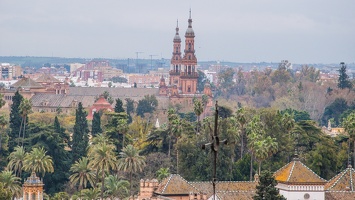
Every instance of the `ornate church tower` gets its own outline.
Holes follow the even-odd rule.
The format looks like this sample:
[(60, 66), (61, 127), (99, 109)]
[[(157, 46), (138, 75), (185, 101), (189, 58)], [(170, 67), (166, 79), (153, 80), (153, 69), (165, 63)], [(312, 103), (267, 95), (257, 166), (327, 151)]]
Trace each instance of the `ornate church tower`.
[(192, 28), (191, 9), (190, 11), (190, 15), (188, 21), (189, 24), (185, 34), (185, 46), (184, 55), (182, 60), (183, 68), (181, 73), (180, 74), (180, 85), (182, 93), (183, 94), (195, 94), (197, 90), (197, 85), (198, 75), (196, 67), (197, 63), (197, 59), (195, 55), (194, 42), (195, 35), (193, 30)]
[(173, 42), (173, 55), (171, 59), (171, 66), (169, 74), (170, 76), (169, 85), (172, 86), (176, 85), (179, 89), (180, 86), (180, 82), (179, 77), (180, 76), (182, 60), (181, 55), (181, 39), (179, 35), (179, 32), (178, 23), (177, 21), (176, 33)]

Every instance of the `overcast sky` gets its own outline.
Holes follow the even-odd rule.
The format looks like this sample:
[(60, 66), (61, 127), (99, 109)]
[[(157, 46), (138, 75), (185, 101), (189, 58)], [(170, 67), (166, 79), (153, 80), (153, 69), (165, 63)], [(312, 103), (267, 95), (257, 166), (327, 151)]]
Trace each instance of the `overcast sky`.
[(159, 55), (152, 58), (170, 58), (172, 53), (172, 42), (175, 32), (176, 20), (179, 20), (180, 33), (183, 41), (190, 9), (192, 10), (193, 28), (195, 32), (195, 44), (197, 58), (201, 61), (214, 60), (244, 62), (278, 62), (286, 59), (293, 63), (338, 63), (342, 61), (349, 63), (355, 61), (355, 0), (224, 0), (218, 1), (196, 0), (181, 0), (177, 1), (167, 0), (53, 0), (33, 0), (29, 1), (9, 0), (0, 0), (0, 56), (43, 56), (91, 58), (95, 57), (112, 58), (136, 58), (136, 52), (143, 52), (138, 57), (147, 59), (152, 55)]

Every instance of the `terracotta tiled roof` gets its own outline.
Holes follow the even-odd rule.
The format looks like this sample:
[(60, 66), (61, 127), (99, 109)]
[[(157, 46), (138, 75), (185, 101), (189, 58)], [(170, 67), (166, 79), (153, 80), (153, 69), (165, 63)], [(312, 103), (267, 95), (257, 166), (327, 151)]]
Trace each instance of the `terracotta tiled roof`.
[(354, 192), (355, 191), (355, 187), (354, 183), (355, 179), (355, 171), (350, 165), (349, 167), (340, 173), (330, 180), (329, 181), (325, 186), (325, 190), (334, 191), (350, 191)]
[[(246, 192), (217, 192), (217, 198), (221, 200), (252, 200), (254, 195), (255, 195), (255, 191), (250, 191)], [(213, 197), (213, 195), (210, 196)]]
[(70, 87), (69, 90), (69, 95), (84, 96), (97, 96), (95, 97), (102, 95), (106, 90), (115, 100), (117, 97), (121, 99), (130, 98), (137, 100), (141, 99), (146, 95), (154, 95), (158, 96), (159, 92), (159, 89), (155, 88), (110, 88), (90, 87)]
[(177, 174), (171, 174), (171, 175), (163, 180), (160, 184), (158, 188), (155, 192), (156, 194), (161, 195), (171, 195), (184, 194), (188, 195), (191, 192), (196, 193), (198, 192), (197, 188), (196, 188), (179, 175)]
[(102, 105), (103, 106), (107, 106), (111, 107), (111, 104), (108, 102), (107, 101), (104, 97), (101, 97), (92, 105), (97, 106)]
[[(220, 181), (222, 182), (217, 182), (216, 187), (216, 192), (220, 198), (221, 199), (225, 200), (226, 199), (252, 199), (252, 198), (255, 194), (256, 187), (257, 183), (253, 181)], [(213, 190), (212, 183), (210, 182), (190, 182), (190, 184), (197, 188), (200, 192), (207, 194), (208, 197), (213, 196)]]
[(12, 85), (10, 86), (14, 88), (19, 88), (19, 87), (27, 89), (33, 88), (31, 89), (39, 88), (43, 88), (45, 87), (40, 84), (29, 78), (24, 77), (24, 78), (21, 79)]
[(325, 184), (326, 182), (324, 179), (319, 176), (306, 166), (298, 159), (295, 159), (274, 173), (275, 179), (279, 182), (294, 184)]
[(355, 198), (355, 192), (336, 192), (326, 191), (325, 196), (325, 200), (354, 200)]
[(52, 76), (53, 75), (48, 74), (44, 74), (35, 80), (37, 81), (35, 82), (40, 83), (61, 83), (61, 81), (60, 81)]
[(64, 94), (52, 94), (40, 93), (42, 94), (38, 94), (34, 95), (31, 99), (32, 105), (34, 107), (41, 107), (43, 106), (43, 102), (47, 102), (46, 106), (44, 107), (50, 107), (55, 108), (60, 107), (64, 108), (65, 107), (71, 107), (72, 102), (74, 101), (81, 102), (84, 108), (86, 108), (94, 104), (95, 98), (94, 96), (75, 96), (73, 95), (67, 96)]

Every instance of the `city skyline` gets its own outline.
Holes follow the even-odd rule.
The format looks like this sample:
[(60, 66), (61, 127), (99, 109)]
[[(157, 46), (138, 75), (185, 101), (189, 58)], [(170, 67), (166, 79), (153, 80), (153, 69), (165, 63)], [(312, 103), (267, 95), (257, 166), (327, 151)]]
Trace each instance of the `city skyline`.
[(5, 1), (0, 2), (0, 56), (42, 56), (91, 58), (95, 57), (112, 58), (136, 58), (136, 52), (145, 52), (138, 55), (141, 59), (150, 59), (150, 55), (157, 55), (152, 58), (170, 58), (172, 54), (172, 41), (175, 34), (176, 20), (179, 20), (180, 35), (183, 39), (188, 25), (189, 9), (192, 10), (192, 24), (196, 37), (196, 56), (199, 61), (218, 60), (236, 62), (277, 62), (281, 60), (288, 60), (293, 63), (338, 63), (343, 61), (347, 63), (354, 63), (355, 41), (355, 15), (352, 11), (355, 5), (355, 1), (347, 0), (336, 2), (326, 2), (319, 0), (311, 1), (289, 1), (273, 0), (269, 1), (257, 0), (252, 2), (230, 0), (221, 2), (189, 1), (185, 0), (174, 3), (161, 0), (151, 2), (127, 1), (106, 1), (102, 2), (90, 1), (61, 1), (49, 2), (41, 0), (37, 0), (29, 2)]

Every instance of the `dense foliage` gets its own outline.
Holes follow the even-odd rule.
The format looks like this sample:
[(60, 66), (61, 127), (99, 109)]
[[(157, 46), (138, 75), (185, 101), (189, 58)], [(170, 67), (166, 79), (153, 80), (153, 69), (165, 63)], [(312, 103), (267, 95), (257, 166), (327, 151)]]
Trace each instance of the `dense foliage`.
[[(0, 148), (1, 165), (7, 168), (0, 173), (0, 194), (15, 196), (19, 196), (21, 189), (20, 184), (33, 171), (43, 178), (46, 193), (53, 199), (80, 198), (86, 199), (95, 198), (118, 198), (123, 199), (138, 193), (139, 180), (157, 178), (161, 181), (171, 173), (177, 173), (189, 181), (210, 181), (212, 177), (211, 152), (209, 148), (202, 150), (201, 146), (211, 141), (215, 123), (214, 117), (207, 114), (206, 99), (194, 99), (192, 107), (183, 109), (177, 105), (162, 109), (158, 108), (158, 99), (153, 95), (145, 96), (142, 100), (125, 99), (124, 104), (120, 99), (116, 99), (115, 112), (95, 112), (91, 125), (86, 119), (86, 112), (80, 102), (74, 114), (54, 113), (32, 113), (21, 104), (23, 97), (17, 92), (13, 98), (10, 115), (1, 115), (0, 122), (1, 129)], [(255, 199), (281, 199), (274, 187), (275, 183), (270, 172), (274, 172), (292, 160), (296, 153), (301, 161), (323, 178), (328, 180), (347, 167), (349, 156), (351, 164), (355, 162), (355, 132), (354, 91), (338, 89), (336, 83), (319, 83), (320, 72), (313, 67), (303, 66), (298, 74), (281, 64), (277, 70), (266, 69), (262, 71), (254, 70), (244, 73), (242, 69), (225, 68), (220, 72), (215, 94), (219, 102), (218, 134), (221, 139), (227, 139), (229, 143), (219, 146), (217, 165), (217, 178), (222, 181), (246, 181), (253, 180), (255, 174), (260, 174), (260, 182)], [(328, 136), (319, 124), (345, 127), (345, 133), (334, 137)], [(160, 126), (154, 126), (157, 120), (158, 115)], [(201, 74), (201, 81), (207, 81)], [(102, 95), (111, 97), (107, 92)]]

